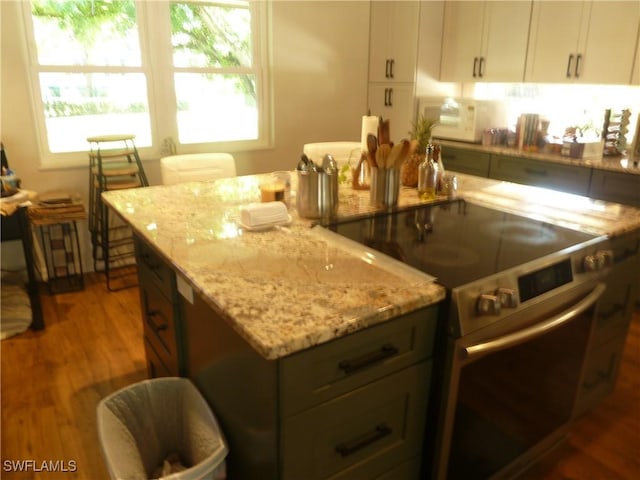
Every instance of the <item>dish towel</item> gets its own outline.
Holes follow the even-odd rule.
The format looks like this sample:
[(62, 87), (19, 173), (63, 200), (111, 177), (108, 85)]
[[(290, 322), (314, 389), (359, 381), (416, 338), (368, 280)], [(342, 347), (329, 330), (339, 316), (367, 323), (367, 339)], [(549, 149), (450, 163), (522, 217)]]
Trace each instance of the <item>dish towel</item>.
[(289, 219), (287, 208), (285, 204), (279, 201), (272, 201), (274, 202), (253, 203), (240, 207), (241, 218), (241, 222), (248, 227), (253, 227), (286, 223)]

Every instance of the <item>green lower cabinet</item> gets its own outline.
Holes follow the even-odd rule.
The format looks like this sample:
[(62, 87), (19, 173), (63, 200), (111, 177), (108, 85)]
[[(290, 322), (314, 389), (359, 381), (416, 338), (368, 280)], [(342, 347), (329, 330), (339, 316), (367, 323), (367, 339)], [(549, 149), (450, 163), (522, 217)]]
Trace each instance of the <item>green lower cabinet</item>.
[(446, 170), (451, 170), (457, 172), (484, 177), (489, 177), (490, 162), (491, 156), (489, 153), (479, 152), (467, 149), (462, 149), (444, 145), (441, 150), (442, 161)]
[(366, 480), (375, 478), (404, 462), (420, 455), (422, 447), (431, 371), (431, 360), (404, 369), (282, 421), (281, 450), (286, 453), (283, 459), (282, 478), (288, 480), (318, 480), (323, 479)]
[(614, 264), (606, 281), (608, 287), (598, 303), (595, 323), (586, 359), (583, 378), (575, 410), (575, 415), (580, 415), (594, 408), (614, 390), (628, 330), (636, 303), (638, 288), (640, 281), (640, 232), (633, 232), (610, 240), (614, 258)]
[(621, 203), (640, 207), (640, 175), (600, 170), (593, 170), (589, 192), (590, 197), (618, 203)]
[(591, 168), (568, 165), (556, 164), (532, 159), (500, 155), (492, 155), (489, 176), (494, 179), (535, 186), (586, 196), (589, 192), (591, 173)]

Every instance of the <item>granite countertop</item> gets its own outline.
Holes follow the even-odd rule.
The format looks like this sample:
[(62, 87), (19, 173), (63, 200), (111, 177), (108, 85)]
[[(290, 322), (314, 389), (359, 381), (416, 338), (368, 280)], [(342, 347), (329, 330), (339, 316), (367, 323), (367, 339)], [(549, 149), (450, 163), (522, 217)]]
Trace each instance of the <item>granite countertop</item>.
[(513, 156), (521, 158), (527, 158), (554, 163), (598, 169), (640, 175), (640, 160), (638, 157), (632, 158), (625, 155), (619, 156), (604, 156), (579, 159), (552, 153), (540, 152), (530, 152), (503, 145), (495, 145), (487, 146), (479, 144), (441, 140), (437, 141), (444, 147), (448, 146), (501, 155)]
[[(259, 184), (263, 175), (254, 175), (208, 182), (149, 187), (105, 192), (103, 200), (132, 226), (133, 230), (155, 248), (174, 269), (176, 273), (266, 359), (276, 359), (438, 302), (445, 298), (445, 291), (429, 277), (375, 251), (334, 238), (311, 220), (299, 218), (294, 206), (290, 208), (292, 224), (264, 231), (247, 231), (238, 225), (239, 206), (259, 200)], [(458, 173), (460, 196), (471, 201), (596, 234), (617, 235), (640, 228), (640, 209), (555, 192), (551, 202), (548, 191)], [(345, 185), (340, 185), (338, 217), (361, 215), (376, 211), (369, 204), (369, 191), (356, 191)], [(414, 188), (401, 187), (398, 208), (421, 203)], [(557, 209), (558, 204), (568, 206), (565, 210)]]

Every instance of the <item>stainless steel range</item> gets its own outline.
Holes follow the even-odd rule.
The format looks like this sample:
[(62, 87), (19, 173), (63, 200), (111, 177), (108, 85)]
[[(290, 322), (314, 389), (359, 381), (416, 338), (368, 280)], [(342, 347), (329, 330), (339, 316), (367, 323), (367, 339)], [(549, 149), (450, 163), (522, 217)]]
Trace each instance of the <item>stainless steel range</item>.
[(432, 401), (432, 418), (437, 417), (440, 424), (427, 426), (426, 473), (435, 478), (507, 478), (516, 476), (561, 440), (572, 417), (598, 300), (605, 288), (602, 281), (612, 260), (606, 239), (461, 201), (398, 210), (326, 225), (330, 230), (382, 252), (435, 277), (448, 290), (447, 308), (443, 309), (440, 359), (442, 376), (434, 387), (438, 394)]

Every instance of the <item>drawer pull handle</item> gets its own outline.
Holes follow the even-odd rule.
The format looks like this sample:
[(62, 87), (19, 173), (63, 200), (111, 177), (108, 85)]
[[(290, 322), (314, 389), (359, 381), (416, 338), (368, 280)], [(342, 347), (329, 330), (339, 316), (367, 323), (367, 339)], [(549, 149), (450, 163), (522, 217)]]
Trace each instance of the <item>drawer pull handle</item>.
[(617, 362), (617, 355), (613, 354), (610, 358), (608, 367), (606, 371), (598, 369), (595, 373), (596, 378), (592, 381), (585, 380), (583, 383), (583, 387), (587, 390), (591, 390), (601, 384), (602, 382), (611, 380), (615, 370)]
[(141, 258), (150, 270), (156, 270), (160, 268), (161, 264), (152, 261), (152, 259), (151, 255), (147, 253), (144, 253), (140, 255)]
[(168, 329), (168, 323), (165, 322), (158, 325), (153, 321), (154, 316), (155, 317), (160, 316), (160, 312), (156, 310), (151, 310), (147, 312), (148, 321), (153, 330), (157, 332), (163, 331)]
[(344, 374), (350, 374), (358, 370), (379, 362), (395, 355), (399, 352), (398, 348), (389, 343), (383, 345), (379, 350), (365, 354), (354, 359), (344, 360), (339, 363), (338, 367), (346, 373)]
[(363, 434), (352, 440), (340, 444), (335, 447), (335, 451), (343, 457), (348, 456), (362, 449), (391, 434), (392, 430), (390, 427), (384, 424), (377, 425), (373, 431)]
[(545, 176), (547, 176), (547, 171), (543, 170), (539, 170), (531, 168), (524, 168), (525, 172), (532, 175)]
[(598, 317), (603, 320), (607, 320), (616, 315), (619, 313), (624, 311), (624, 305), (623, 305), (616, 303), (611, 307), (608, 311), (599, 313)]

